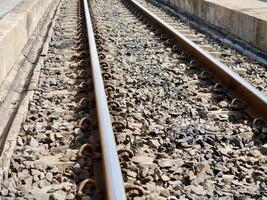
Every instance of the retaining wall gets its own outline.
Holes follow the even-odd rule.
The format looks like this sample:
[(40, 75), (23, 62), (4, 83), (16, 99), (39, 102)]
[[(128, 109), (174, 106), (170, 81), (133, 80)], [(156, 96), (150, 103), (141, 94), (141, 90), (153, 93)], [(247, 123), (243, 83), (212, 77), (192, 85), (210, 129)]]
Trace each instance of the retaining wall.
[(0, 20), (0, 86), (10, 70), (17, 60), (23, 48), (27, 42), (33, 31), (41, 18), (49, 5), (53, 0), (26, 0), (19, 4), (12, 10), (2, 18)]
[(267, 1), (255, 0), (156, 0), (170, 6), (171, 8), (176, 9), (181, 9), (186, 12), (201, 19), (209, 24), (217, 26), (225, 31), (230, 33), (236, 37), (247, 42), (253, 46), (267, 53)]

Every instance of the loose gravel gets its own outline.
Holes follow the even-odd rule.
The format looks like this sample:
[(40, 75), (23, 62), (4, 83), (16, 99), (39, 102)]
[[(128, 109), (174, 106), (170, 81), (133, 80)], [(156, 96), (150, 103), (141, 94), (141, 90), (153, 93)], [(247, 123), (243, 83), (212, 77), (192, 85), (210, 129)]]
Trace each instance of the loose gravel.
[(190, 60), (182, 58), (181, 54), (175, 53), (141, 22), (119, 1), (100, 1), (92, 1), (95, 22), (99, 35), (105, 40), (106, 60), (111, 67), (111, 77), (105, 81), (113, 123), (114, 130), (126, 188), (133, 188), (141, 193), (145, 193), (143, 197), (136, 197), (133, 191), (127, 193), (128, 198), (141, 199), (267, 199), (267, 134), (267, 126), (261, 120), (253, 120), (246, 112), (245, 104), (237, 100), (232, 101), (235, 97), (229, 90), (221, 86), (216, 78), (202, 69), (189, 65)]
[[(128, 199), (260, 199), (267, 199), (267, 125), (259, 119), (253, 119), (247, 112), (246, 106), (228, 89), (222, 86), (218, 80), (203, 69), (190, 65), (190, 60), (181, 54), (175, 52), (133, 14), (119, 1), (105, 1), (100, 0), (90, 2), (98, 38), (97, 42), (108, 100)], [(96, 166), (88, 151), (87, 157), (77, 157), (79, 148), (90, 141), (95, 141), (97, 133), (92, 81), (89, 70), (84, 71), (88, 54), (85, 50), (86, 45), (79, 45), (87, 42), (84, 38), (84, 26), (80, 23), (81, 9), (80, 0), (64, 0), (58, 16), (47, 54), (42, 65), (38, 86), (30, 103), (27, 117), (21, 128), (10, 166), (9, 175), (3, 182), (1, 192), (1, 199), (94, 199), (94, 192), (90, 187), (85, 190), (86, 195), (81, 198), (77, 196), (77, 188), (80, 182), (86, 179), (94, 178)], [(243, 69), (243, 64), (252, 65), (244, 59), (241, 63)], [(87, 96), (86, 105), (80, 100)], [(136, 191), (143, 195), (137, 198)]]

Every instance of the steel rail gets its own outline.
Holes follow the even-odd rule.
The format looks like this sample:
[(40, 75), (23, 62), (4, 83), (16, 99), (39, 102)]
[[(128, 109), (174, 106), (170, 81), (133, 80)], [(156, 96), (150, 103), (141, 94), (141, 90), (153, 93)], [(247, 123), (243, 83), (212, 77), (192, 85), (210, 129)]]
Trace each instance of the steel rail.
[(134, 0), (124, 0), (125, 3), (129, 3), (136, 9), (162, 30), (175, 41), (186, 51), (202, 64), (202, 66), (207, 68), (219, 78), (225, 84), (235, 92), (241, 98), (246, 102), (248, 106), (252, 107), (256, 114), (266, 120), (267, 120), (267, 97), (265, 96), (258, 90), (232, 70), (227, 66), (216, 59), (203, 49), (193, 42), (187, 38), (182, 34), (178, 31), (173, 28), (161, 19)]
[(94, 87), (96, 104), (98, 124), (100, 137), (102, 154), (104, 173), (105, 179), (106, 199), (113, 200), (126, 200), (125, 190), (119, 161), (116, 149), (116, 145), (110, 118), (108, 106), (105, 92), (104, 85), (99, 62), (94, 35), (90, 14), (87, 0), (83, 0), (86, 22), (87, 31), (89, 47), (90, 59), (91, 64)]

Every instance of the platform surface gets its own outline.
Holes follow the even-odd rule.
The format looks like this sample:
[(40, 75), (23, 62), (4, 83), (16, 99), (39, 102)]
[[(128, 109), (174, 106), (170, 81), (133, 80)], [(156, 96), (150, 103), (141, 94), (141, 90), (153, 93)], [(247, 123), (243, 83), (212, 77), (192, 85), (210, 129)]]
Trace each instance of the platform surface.
[(239, 11), (241, 13), (247, 14), (248, 15), (253, 16), (257, 18), (262, 19), (267, 21), (267, 0), (207, 0), (207, 2), (209, 2), (217, 4), (227, 8)]
[(0, 0), (0, 19), (3, 16), (15, 7), (21, 2), (24, 0)]

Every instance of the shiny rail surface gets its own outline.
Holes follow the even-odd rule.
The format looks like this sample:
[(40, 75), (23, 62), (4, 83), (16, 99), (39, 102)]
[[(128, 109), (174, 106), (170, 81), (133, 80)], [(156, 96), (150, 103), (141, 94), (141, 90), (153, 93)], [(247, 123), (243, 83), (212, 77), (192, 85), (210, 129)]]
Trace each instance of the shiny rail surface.
[(92, 73), (94, 85), (97, 114), (98, 124), (100, 137), (103, 162), (104, 174), (105, 178), (106, 198), (110, 200), (122, 200), (126, 199), (124, 184), (121, 171), (120, 164), (118, 158), (114, 136), (110, 118), (104, 86), (103, 80), (101, 72), (100, 67), (96, 46), (92, 24), (87, 0), (83, 0), (87, 31), (89, 47), (90, 59), (92, 69)]
[(238, 96), (244, 100), (250, 108), (251, 107), (254, 110), (258, 116), (263, 118), (263, 119), (267, 120), (267, 97), (265, 96), (259, 91), (237, 74), (224, 64), (219, 61), (189, 39), (166, 23), (161, 19), (149, 11), (135, 0), (124, 0), (124, 2), (140, 13), (157, 27), (161, 30), (164, 30), (163, 34), (168, 35), (176, 43), (180, 46), (187, 52), (195, 58), (202, 66), (207, 68), (219, 78), (225, 84), (235, 92), (236, 92)]

